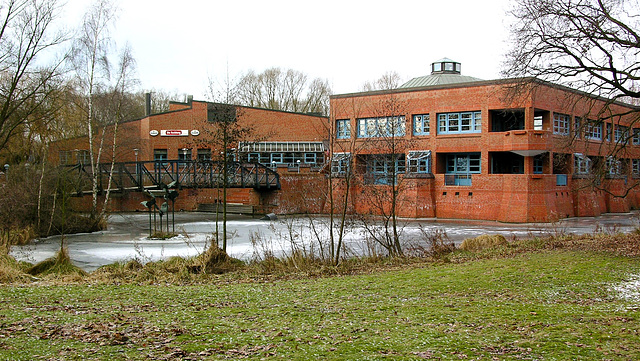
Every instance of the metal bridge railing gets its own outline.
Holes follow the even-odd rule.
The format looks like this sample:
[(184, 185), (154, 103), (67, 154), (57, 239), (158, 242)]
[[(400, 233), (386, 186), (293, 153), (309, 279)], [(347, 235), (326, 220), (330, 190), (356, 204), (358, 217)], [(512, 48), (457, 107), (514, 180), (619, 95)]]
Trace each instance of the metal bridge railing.
[[(101, 163), (95, 166), (98, 173), (98, 189), (102, 191), (108, 188), (113, 191), (155, 189), (160, 189), (164, 186), (175, 181), (181, 188), (216, 188), (224, 186), (223, 171), (224, 163), (220, 161), (200, 161), (165, 160), (159, 161), (122, 162), (114, 163), (111, 185), (109, 186), (109, 176), (111, 172), (111, 163)], [(258, 163), (244, 163), (229, 161), (227, 165), (227, 188), (252, 188), (262, 190), (280, 189), (280, 182), (278, 173), (270, 168)], [(70, 168), (78, 174), (76, 185), (78, 192), (91, 191), (92, 187), (93, 170), (90, 164), (79, 164)]]

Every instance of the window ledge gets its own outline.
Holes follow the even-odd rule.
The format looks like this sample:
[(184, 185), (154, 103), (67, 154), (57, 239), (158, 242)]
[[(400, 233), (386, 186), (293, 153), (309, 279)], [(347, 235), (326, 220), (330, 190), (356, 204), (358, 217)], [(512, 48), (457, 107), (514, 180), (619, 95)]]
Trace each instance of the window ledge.
[(438, 134), (437, 137), (440, 138), (479, 138), (483, 135), (480, 131), (479, 133), (464, 133), (444, 134)]
[(406, 179), (431, 179), (435, 178), (433, 174), (431, 173), (414, 173), (410, 172), (412, 173), (408, 173), (403, 177)]

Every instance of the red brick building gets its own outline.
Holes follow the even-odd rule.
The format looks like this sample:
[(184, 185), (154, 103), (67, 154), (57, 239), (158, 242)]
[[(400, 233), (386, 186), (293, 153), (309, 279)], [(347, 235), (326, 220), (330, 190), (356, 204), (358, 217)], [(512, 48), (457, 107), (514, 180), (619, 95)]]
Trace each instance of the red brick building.
[[(413, 79), (397, 89), (337, 95), (331, 96), (332, 148), (332, 173), (341, 186), (335, 188), (336, 195), (343, 194), (346, 186), (350, 187), (350, 204), (357, 213), (385, 213), (390, 204), (390, 188), (397, 190), (397, 208), (400, 216), (495, 220), (509, 222), (538, 222), (573, 216), (593, 216), (608, 212), (625, 212), (638, 206), (640, 199), (635, 186), (640, 176), (640, 127), (640, 123), (627, 116), (608, 116), (635, 109), (630, 105), (589, 97), (579, 91), (535, 80), (502, 80), (486, 81), (461, 75), (461, 65), (447, 58), (433, 63), (430, 75)], [(344, 180), (348, 170), (354, 176)], [(386, 201), (375, 201), (381, 195)]]
[[(228, 152), (239, 162), (261, 162), (280, 174), (281, 190), (259, 191), (250, 187), (230, 189), (228, 193), (228, 202), (254, 206), (256, 212), (277, 210), (290, 212), (302, 210), (289, 198), (300, 188), (300, 184), (315, 184), (324, 178), (319, 171), (325, 162), (328, 149), (328, 118), (322, 116), (237, 106), (231, 106), (237, 117), (239, 127), (247, 130), (242, 136), (242, 140), (229, 145)], [(169, 111), (157, 114), (150, 114), (141, 119), (119, 123), (115, 162), (130, 162), (126, 169), (135, 170), (135, 162), (149, 162), (145, 167), (157, 168), (165, 161), (178, 160), (184, 163), (219, 159), (222, 150), (216, 138), (216, 114), (227, 105), (191, 100), (186, 103), (172, 102)], [(49, 153), (52, 161), (61, 164), (86, 164), (90, 163), (88, 141), (86, 137), (61, 141), (52, 145)], [(201, 188), (197, 189), (183, 189), (176, 203), (176, 209), (195, 210), (199, 205), (217, 202), (219, 195), (216, 189)], [(140, 192), (119, 190), (112, 184), (111, 210), (129, 210), (143, 209), (139, 202), (147, 197)], [(107, 163), (111, 161), (112, 148), (109, 142), (112, 137), (113, 127), (107, 127), (106, 144), (99, 163)], [(87, 208), (89, 203), (86, 196), (78, 204)], [(100, 138), (105, 130), (101, 129), (96, 139)]]

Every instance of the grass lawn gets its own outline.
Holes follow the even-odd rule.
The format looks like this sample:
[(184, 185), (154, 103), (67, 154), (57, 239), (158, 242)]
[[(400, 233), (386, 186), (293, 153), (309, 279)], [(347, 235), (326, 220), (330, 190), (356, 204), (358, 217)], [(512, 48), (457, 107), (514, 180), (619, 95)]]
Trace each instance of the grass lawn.
[(249, 283), (181, 286), (173, 285), (53, 285), (0, 286), (0, 360), (58, 359), (63, 360), (110, 359), (283, 359), (410, 360), (433, 359), (519, 359), (542, 360), (586, 359), (599, 360), (611, 359), (640, 360), (640, 289), (640, 259), (576, 250), (555, 250), (521, 254), (510, 258), (472, 261), (460, 264), (428, 264), (364, 275)]

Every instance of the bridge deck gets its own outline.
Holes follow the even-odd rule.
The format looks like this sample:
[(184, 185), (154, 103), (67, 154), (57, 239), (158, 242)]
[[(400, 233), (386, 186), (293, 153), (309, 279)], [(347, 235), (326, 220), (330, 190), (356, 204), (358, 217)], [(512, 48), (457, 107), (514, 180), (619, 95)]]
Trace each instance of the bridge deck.
[[(219, 161), (198, 161), (165, 160), (159, 161), (123, 162), (114, 163), (111, 185), (108, 184), (112, 167), (110, 163), (102, 163), (95, 166), (99, 173), (98, 180), (98, 190), (103, 191), (109, 188), (113, 191), (141, 191), (153, 189), (160, 189), (173, 182), (181, 188), (220, 188), (224, 186), (223, 171), (224, 163)], [(227, 188), (252, 188), (260, 190), (271, 190), (280, 189), (279, 173), (259, 163), (242, 163), (231, 161), (227, 164)], [(77, 173), (76, 186), (78, 194), (91, 192), (92, 186), (93, 170), (90, 164), (79, 164), (71, 168)]]

